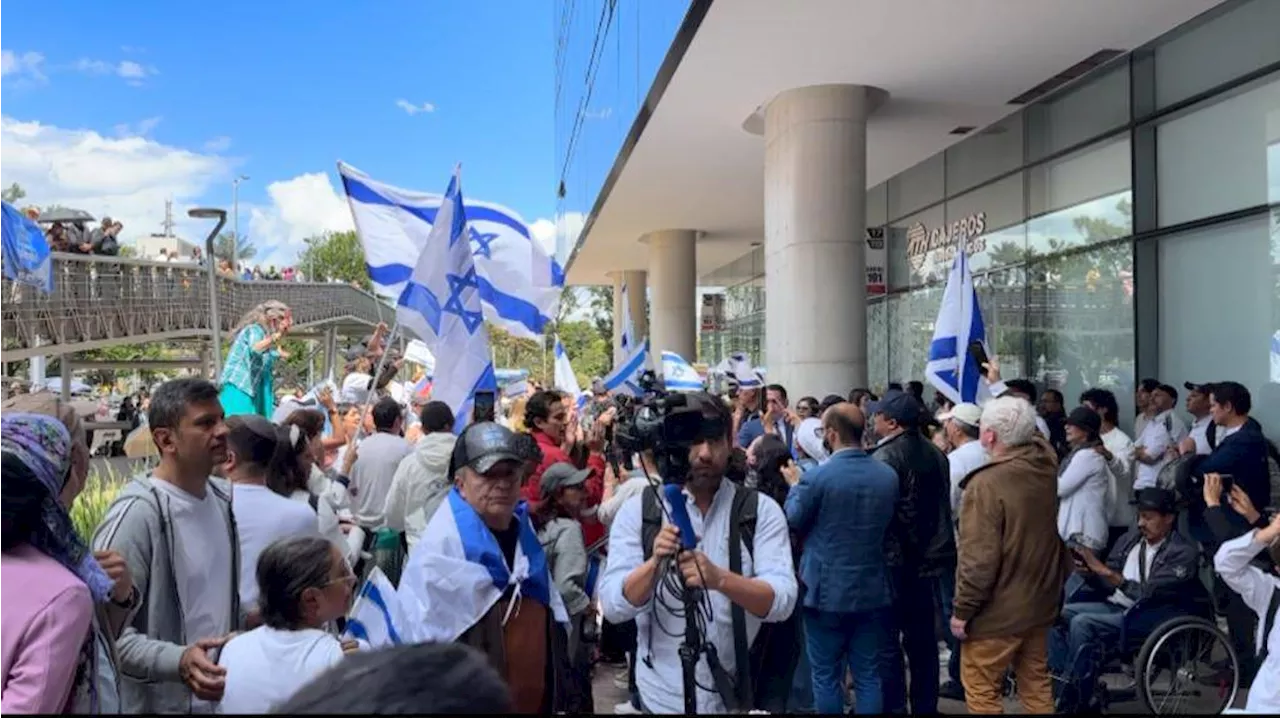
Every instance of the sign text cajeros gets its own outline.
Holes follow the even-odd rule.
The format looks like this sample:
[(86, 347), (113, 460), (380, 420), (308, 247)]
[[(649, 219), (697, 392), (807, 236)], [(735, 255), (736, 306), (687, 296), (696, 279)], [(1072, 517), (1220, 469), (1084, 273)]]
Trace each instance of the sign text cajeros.
[(948, 225), (929, 229), (922, 223), (918, 222), (907, 228), (907, 258), (918, 271), (929, 254), (938, 250), (943, 250), (942, 254), (948, 255), (944, 259), (954, 257), (957, 247), (963, 244), (967, 254), (972, 255), (985, 250), (985, 241), (982, 236), (986, 231), (986, 212), (978, 212), (954, 221)]

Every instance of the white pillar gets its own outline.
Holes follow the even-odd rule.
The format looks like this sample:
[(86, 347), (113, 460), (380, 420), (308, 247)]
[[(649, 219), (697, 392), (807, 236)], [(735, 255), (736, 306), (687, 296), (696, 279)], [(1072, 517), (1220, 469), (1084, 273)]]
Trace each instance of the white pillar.
[(666, 350), (674, 351), (691, 363), (696, 361), (696, 319), (697, 283), (695, 253), (697, 231), (690, 230), (665, 230), (651, 233), (643, 239), (649, 246), (649, 283), (652, 291), (650, 303), (650, 338), (655, 367), (659, 365), (661, 352)]
[(883, 90), (854, 85), (820, 85), (784, 91), (770, 102), (764, 112), (766, 336), (768, 380), (785, 386), (791, 396), (842, 394), (867, 382), (865, 254), (866, 118), (886, 96)]
[(608, 273), (613, 282), (613, 354), (615, 366), (623, 359), (621, 349), (622, 313), (622, 287), (626, 284), (631, 317), (635, 334), (630, 341), (638, 341), (647, 336), (649, 331), (647, 292), (647, 272), (643, 270), (624, 270)]

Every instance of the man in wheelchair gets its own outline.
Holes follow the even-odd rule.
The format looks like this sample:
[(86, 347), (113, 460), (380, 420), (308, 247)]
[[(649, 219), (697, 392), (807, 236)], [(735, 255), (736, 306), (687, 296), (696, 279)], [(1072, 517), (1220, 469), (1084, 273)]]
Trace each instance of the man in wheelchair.
[(1067, 582), (1066, 603), (1050, 636), (1049, 660), (1060, 712), (1088, 711), (1099, 707), (1100, 696), (1094, 695), (1100, 674), (1108, 662), (1118, 657), (1135, 653), (1158, 625), (1182, 615), (1200, 615), (1210, 610), (1209, 596), (1198, 575), (1200, 560), (1198, 545), (1174, 530), (1177, 513), (1176, 494), (1166, 488), (1145, 488), (1138, 491), (1135, 500), (1139, 522), (1116, 542), (1104, 561), (1086, 547), (1069, 542), (1077, 573)]

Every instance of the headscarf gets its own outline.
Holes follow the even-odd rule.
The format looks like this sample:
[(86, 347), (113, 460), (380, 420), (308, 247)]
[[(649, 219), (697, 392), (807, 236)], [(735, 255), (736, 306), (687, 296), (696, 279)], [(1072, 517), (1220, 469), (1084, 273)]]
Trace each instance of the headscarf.
[(0, 420), (0, 450), (17, 458), (31, 471), (48, 493), (40, 502), (40, 527), (29, 539), (31, 545), (57, 561), (85, 582), (96, 602), (105, 602), (113, 583), (103, 571), (82, 539), (77, 534), (68, 512), (59, 501), (59, 496), (66, 482), (70, 468), (70, 436), (65, 426), (56, 419), (45, 415), (26, 413), (6, 413)]
[(823, 444), (823, 432), (821, 419), (814, 417), (803, 419), (794, 432), (794, 441), (807, 456), (820, 463), (824, 462), (830, 457)]

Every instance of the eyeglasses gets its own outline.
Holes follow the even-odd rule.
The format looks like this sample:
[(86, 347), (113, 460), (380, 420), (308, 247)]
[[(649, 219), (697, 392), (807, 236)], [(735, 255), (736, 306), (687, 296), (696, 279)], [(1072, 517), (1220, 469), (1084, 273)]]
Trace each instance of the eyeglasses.
[(326, 588), (335, 584), (344, 583), (353, 588), (358, 581), (357, 577), (352, 573), (348, 571), (344, 576), (331, 580), (325, 584)]

